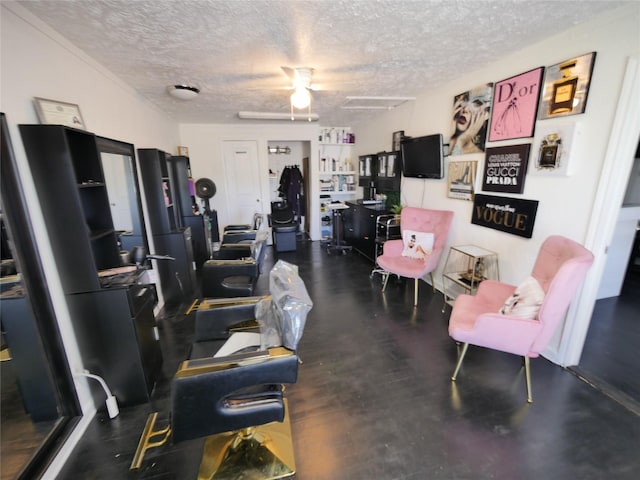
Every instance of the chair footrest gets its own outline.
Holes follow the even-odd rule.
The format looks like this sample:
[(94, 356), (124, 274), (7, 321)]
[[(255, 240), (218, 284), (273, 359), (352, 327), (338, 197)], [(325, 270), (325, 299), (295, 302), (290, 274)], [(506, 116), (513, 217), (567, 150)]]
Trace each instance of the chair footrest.
[[(135, 470), (139, 469), (141, 465), (147, 450), (153, 448), (166, 444), (171, 434), (171, 425), (156, 431), (153, 430), (157, 419), (157, 412), (153, 412), (148, 417), (143, 431), (140, 438), (137, 448), (130, 466), (130, 470)], [(164, 436), (160, 440), (152, 441), (152, 439), (160, 435)]]

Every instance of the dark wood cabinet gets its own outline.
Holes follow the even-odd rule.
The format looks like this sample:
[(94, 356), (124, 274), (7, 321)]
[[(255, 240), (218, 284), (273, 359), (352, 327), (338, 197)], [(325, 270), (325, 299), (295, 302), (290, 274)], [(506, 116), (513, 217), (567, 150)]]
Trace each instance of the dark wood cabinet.
[(153, 233), (154, 255), (169, 255), (174, 260), (157, 260), (157, 267), (165, 303), (170, 304), (181, 302), (188, 296), (192, 295), (196, 287), (195, 265), (191, 227), (183, 228), (180, 201), (176, 199), (180, 195), (177, 168), (172, 168), (172, 156), (156, 148), (137, 149), (140, 166), (140, 176), (143, 185), (147, 208), (149, 215), (148, 222)]
[[(120, 281), (114, 287), (99, 275), (99, 271), (121, 267), (117, 235), (114, 228), (96, 136), (92, 133), (59, 125), (20, 125), (20, 130), (63, 290), (66, 297), (84, 366), (92, 373), (103, 377), (121, 405), (130, 405), (148, 400), (161, 365), (162, 359), (153, 310), (155, 294), (153, 285), (137, 285), (138, 272), (132, 272), (126, 281)], [(96, 405), (104, 405), (104, 392), (99, 386), (93, 389)]]
[(344, 210), (343, 214), (345, 241), (361, 254), (375, 263), (376, 253), (376, 220), (379, 215), (388, 214), (389, 211), (376, 205), (366, 205), (355, 202), (346, 202), (349, 208)]

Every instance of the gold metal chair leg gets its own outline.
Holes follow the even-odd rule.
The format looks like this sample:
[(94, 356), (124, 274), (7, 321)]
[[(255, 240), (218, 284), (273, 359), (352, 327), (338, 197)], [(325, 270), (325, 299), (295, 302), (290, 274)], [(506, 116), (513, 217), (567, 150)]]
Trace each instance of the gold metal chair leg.
[[(162, 429), (155, 431), (153, 430), (157, 417), (157, 412), (153, 412), (148, 417), (134, 456), (129, 470), (135, 470), (139, 469), (146, 453), (147, 449), (158, 447), (166, 444), (171, 434), (171, 429), (170, 425)], [(160, 440), (153, 442), (150, 440), (159, 435), (165, 435)]]
[(388, 281), (391, 274), (388, 272), (387, 272), (383, 275), (385, 275), (384, 284), (383, 282), (382, 292), (384, 292), (386, 288), (387, 284)]
[(419, 279), (417, 278), (415, 279), (414, 288), (414, 306), (417, 306), (418, 304), (418, 297)]
[(531, 382), (530, 363), (530, 359), (528, 356), (524, 356), (525, 370), (525, 376), (527, 392), (527, 400), (528, 404), (533, 402), (532, 395)]
[(205, 442), (202, 461), (197, 480), (229, 480), (243, 478), (251, 479), (272, 480), (286, 478), (293, 476), (296, 470), (288, 409), (285, 405), (285, 418), (283, 422), (276, 422), (240, 431), (219, 434), (208, 437)]
[(462, 348), (460, 352), (456, 366), (453, 374), (451, 378), (452, 381), (456, 381), (457, 375), (458, 374), (467, 351), (468, 347), (469, 347), (469, 343), (465, 343)]

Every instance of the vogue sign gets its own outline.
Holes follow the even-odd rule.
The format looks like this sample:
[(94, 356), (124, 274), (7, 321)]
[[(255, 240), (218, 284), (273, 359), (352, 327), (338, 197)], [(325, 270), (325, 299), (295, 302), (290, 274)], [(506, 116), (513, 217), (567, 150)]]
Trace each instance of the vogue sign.
[(539, 201), (475, 194), (471, 223), (502, 231), (527, 238), (531, 238), (532, 234), (538, 205)]

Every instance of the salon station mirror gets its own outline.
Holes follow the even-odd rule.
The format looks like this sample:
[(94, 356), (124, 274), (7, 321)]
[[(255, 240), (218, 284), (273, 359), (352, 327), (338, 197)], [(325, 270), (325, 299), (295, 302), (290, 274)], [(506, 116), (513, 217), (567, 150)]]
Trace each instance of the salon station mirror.
[[(137, 263), (143, 260), (149, 250), (143, 217), (141, 201), (138, 188), (138, 179), (135, 161), (135, 149), (133, 145), (128, 143), (97, 136), (96, 141), (101, 160), (114, 228), (118, 233), (118, 238), (123, 264)], [(140, 251), (141, 246), (144, 250)]]

